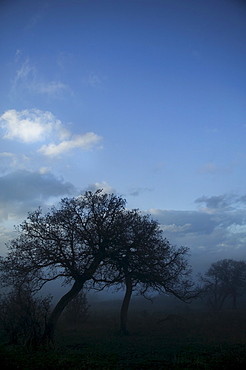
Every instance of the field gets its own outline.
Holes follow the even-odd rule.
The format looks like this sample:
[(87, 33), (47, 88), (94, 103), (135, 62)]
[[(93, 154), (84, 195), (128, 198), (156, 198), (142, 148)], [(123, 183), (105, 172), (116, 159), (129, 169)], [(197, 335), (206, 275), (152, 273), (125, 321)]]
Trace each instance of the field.
[(73, 327), (61, 322), (57, 331), (55, 345), (50, 349), (44, 349), (36, 351), (28, 351), (19, 346), (10, 346), (2, 341), (0, 349), (1, 363), (3, 369), (57, 369), (61, 370), (84, 369), (207, 369), (238, 369), (245, 368), (246, 362), (246, 311), (226, 311), (216, 314), (209, 311), (196, 310), (192, 309), (182, 312), (175, 313), (162, 311), (151, 311), (134, 306), (129, 314), (129, 325), (130, 335), (123, 337), (118, 332), (118, 312), (108, 307), (102, 307), (100, 311), (93, 311), (85, 322)]

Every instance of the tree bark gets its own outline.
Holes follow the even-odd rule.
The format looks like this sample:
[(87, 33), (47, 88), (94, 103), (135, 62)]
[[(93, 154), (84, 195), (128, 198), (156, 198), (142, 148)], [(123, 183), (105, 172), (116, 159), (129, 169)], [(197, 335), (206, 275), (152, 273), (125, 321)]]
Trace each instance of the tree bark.
[(83, 287), (84, 283), (84, 281), (75, 281), (75, 282), (72, 287), (58, 302), (54, 308), (46, 324), (43, 336), (43, 342), (45, 343), (49, 343), (53, 341), (54, 336), (54, 332), (59, 318), (64, 309), (71, 300), (80, 292)]
[(128, 310), (131, 297), (133, 289), (132, 284), (131, 278), (128, 274), (125, 279), (126, 287), (125, 295), (123, 301), (121, 308), (120, 319), (120, 333), (124, 335), (127, 335), (128, 333), (127, 328), (127, 324)]

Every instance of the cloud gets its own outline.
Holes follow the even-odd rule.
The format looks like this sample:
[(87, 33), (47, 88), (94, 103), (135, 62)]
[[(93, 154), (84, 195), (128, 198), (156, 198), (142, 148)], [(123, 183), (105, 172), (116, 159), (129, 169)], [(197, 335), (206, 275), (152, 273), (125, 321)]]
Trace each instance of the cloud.
[(34, 159), (30, 156), (20, 153), (3, 152), (1, 153), (0, 151), (0, 176), (11, 172), (15, 170), (21, 170), (26, 169), (33, 170), (37, 168), (37, 158)]
[(1, 190), (0, 197), (0, 219), (7, 219), (25, 214), (43, 203), (52, 197), (61, 197), (70, 194), (74, 194), (76, 190), (72, 184), (64, 181), (54, 176), (53, 174), (46, 171), (32, 172), (25, 170), (19, 170), (10, 173), (4, 176), (0, 177), (0, 186)]
[(20, 59), (22, 55), (22, 51), (18, 49), (17, 49), (15, 53), (15, 60), (14, 58), (15, 63), (19, 63), (18, 62)]
[[(32, 78), (35, 78), (36, 70), (36, 68), (30, 64), (29, 59), (28, 57), (22, 64), (20, 68), (17, 71), (16, 76), (14, 81), (14, 85), (15, 85), (20, 81), (24, 82), (28, 76), (32, 75)], [(20, 57), (21, 53), (20, 49), (19, 51), (18, 49), (18, 58)]]
[(171, 233), (177, 232), (181, 234), (186, 233), (192, 233), (201, 235), (210, 234), (213, 232), (217, 225), (217, 222), (212, 218), (210, 214), (205, 213), (197, 211), (178, 211), (170, 210), (150, 209), (149, 211), (151, 215), (159, 221), (163, 229), (167, 230), (173, 232)]
[(147, 191), (148, 192), (150, 192), (154, 190), (153, 188), (143, 187), (145, 188), (141, 187), (134, 187), (136, 188), (131, 188), (129, 191), (129, 195), (132, 196), (138, 196), (143, 193)]
[(54, 81), (50, 81), (52, 82), (46, 83), (43, 82), (36, 85), (36, 91), (42, 94), (42, 93), (51, 95), (55, 95), (56, 93), (61, 91), (67, 89), (67, 86), (64, 84), (60, 82)]
[[(26, 59), (21, 65), (17, 72), (12, 84), (12, 93), (15, 92), (15, 93), (19, 90), (25, 90), (33, 94), (45, 94), (51, 97), (59, 97), (63, 92), (67, 92), (72, 93), (69, 87), (60, 81), (48, 81), (44, 79), (40, 76), (36, 67), (32, 64), (30, 62), (29, 58)], [(18, 62), (22, 52), (18, 50), (18, 60), (15, 56), (15, 60)]]
[(246, 210), (244, 204), (245, 196), (241, 196), (228, 194), (224, 194), (208, 197), (204, 196), (197, 199), (196, 202), (201, 203), (205, 202), (206, 208), (202, 208), (192, 211), (179, 211), (155, 209), (150, 209), (149, 212), (153, 218), (159, 222), (165, 237), (173, 244), (178, 246), (183, 245), (191, 249), (192, 262), (196, 271), (204, 267), (208, 268), (210, 263), (225, 258), (246, 259), (245, 249), (246, 237)]
[(23, 167), (24, 162), (26, 164), (29, 160), (29, 158), (27, 156), (23, 155), (17, 155), (13, 153), (9, 152), (4, 152), (0, 153), (0, 172), (2, 173), (9, 172), (10, 169), (19, 167)]
[(245, 230), (246, 212), (237, 211), (233, 214), (230, 212), (225, 212), (223, 217), (217, 217), (217, 215), (205, 214), (201, 211), (174, 211), (152, 210), (151, 214), (153, 218), (157, 219), (163, 232), (164, 237), (168, 239), (172, 245), (189, 247), (191, 253), (189, 260), (193, 268), (194, 276), (199, 272), (206, 271), (213, 262), (226, 258), (232, 258), (236, 260), (246, 260), (245, 249), (245, 245), (246, 241)]
[(39, 173), (43, 175), (50, 172), (52, 170), (48, 167), (42, 167), (39, 169)]
[(17, 140), (21, 142), (28, 143), (43, 141), (55, 132), (58, 137), (63, 138), (68, 135), (68, 131), (62, 126), (60, 121), (55, 118), (51, 112), (38, 110), (38, 109), (27, 110), (23, 110), (19, 112), (14, 109), (12, 109), (5, 112), (0, 118), (0, 123), (1, 127), (4, 131), (4, 138), (11, 140)]
[(72, 150), (76, 148), (79, 148), (83, 150), (87, 150), (98, 144), (101, 140), (101, 137), (92, 132), (89, 132), (89, 133), (78, 135), (73, 136), (71, 140), (67, 140), (63, 141), (57, 145), (52, 143), (48, 145), (43, 145), (39, 150), (39, 152), (46, 156), (56, 156), (67, 152)]
[(16, 234), (14, 230), (10, 230), (2, 226), (0, 226), (0, 248), (1, 256), (7, 252), (5, 246), (8, 241), (15, 238), (16, 236)]
[(208, 196), (203, 196), (196, 199), (195, 202), (196, 203), (201, 205), (204, 204), (204, 207), (200, 207), (200, 210), (207, 213), (221, 213), (230, 211), (232, 214), (232, 212), (241, 208), (245, 206), (246, 202), (246, 195), (238, 195), (231, 193), (227, 194), (224, 194), (216, 196), (206, 197)]
[(33, 143), (43, 141), (49, 141), (52, 139), (52, 143), (45, 144), (37, 151), (43, 155), (53, 157), (66, 153), (76, 148), (79, 148), (84, 150), (88, 150), (95, 146), (100, 142), (102, 138), (94, 133), (90, 132), (78, 135), (74, 135), (68, 130), (64, 126), (51, 112), (38, 110), (39, 109), (25, 110), (19, 112), (14, 109), (5, 112), (0, 118), (0, 126), (4, 132), (3, 138), (10, 140), (17, 140), (23, 143)]
[(163, 232), (176, 233), (181, 233), (186, 232), (190, 230), (192, 226), (191, 224), (187, 224), (180, 226), (178, 226), (174, 224), (169, 224), (171, 225), (162, 225), (162, 228)]
[(246, 204), (246, 195), (244, 195), (238, 198), (238, 202), (245, 204)]
[(99, 76), (100, 75), (94, 72), (95, 71), (90, 71), (87, 76), (86, 78), (82, 79), (82, 82), (89, 85), (90, 87), (95, 88), (101, 88), (103, 84), (104, 80), (105, 82), (105, 77)]
[(97, 190), (102, 189), (104, 193), (109, 193), (107, 194), (116, 193), (116, 190), (107, 183), (108, 182), (102, 181), (101, 183), (97, 182), (93, 184), (90, 184), (85, 190), (85, 191), (89, 191), (94, 192)]
[(203, 196), (195, 200), (195, 203), (201, 204), (205, 203), (206, 210), (212, 212), (216, 210), (223, 210), (227, 209), (227, 210), (231, 209), (231, 206), (233, 202), (233, 198), (234, 198), (232, 195), (224, 194), (223, 195), (207, 197), (205, 196)]

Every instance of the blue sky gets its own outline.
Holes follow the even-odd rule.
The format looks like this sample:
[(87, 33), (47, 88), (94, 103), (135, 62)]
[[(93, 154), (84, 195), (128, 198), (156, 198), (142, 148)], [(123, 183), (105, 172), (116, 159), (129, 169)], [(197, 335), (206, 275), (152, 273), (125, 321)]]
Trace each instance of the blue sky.
[(0, 239), (1, 253), (5, 253), (4, 243), (15, 235), (13, 226), (26, 218), (27, 213), (40, 205), (45, 210), (64, 196), (75, 196), (84, 190), (102, 188), (109, 192), (115, 192), (127, 199), (128, 207), (151, 213), (160, 223), (171, 243), (190, 247), (194, 269), (208, 268), (211, 262), (224, 258), (246, 259), (246, 253), (246, 144), (246, 5), (244, 1), (234, 0), (49, 0), (2, 0), (0, 4), (0, 62), (1, 66), (0, 111)]

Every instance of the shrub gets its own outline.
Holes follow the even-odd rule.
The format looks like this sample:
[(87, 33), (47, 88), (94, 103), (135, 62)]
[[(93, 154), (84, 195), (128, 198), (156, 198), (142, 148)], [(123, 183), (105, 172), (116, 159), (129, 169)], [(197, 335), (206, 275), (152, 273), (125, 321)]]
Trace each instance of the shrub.
[(50, 311), (50, 306), (52, 297), (50, 296), (44, 298), (40, 297), (35, 297), (30, 291), (22, 289), (15, 289), (10, 292), (3, 294), (0, 299), (0, 322), (4, 332), (11, 344), (21, 344), (32, 347), (36, 347), (40, 344), (41, 337), (46, 321), (46, 319)]

